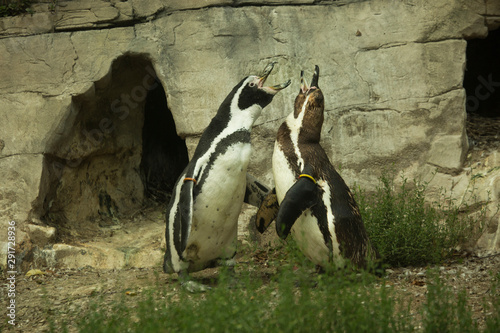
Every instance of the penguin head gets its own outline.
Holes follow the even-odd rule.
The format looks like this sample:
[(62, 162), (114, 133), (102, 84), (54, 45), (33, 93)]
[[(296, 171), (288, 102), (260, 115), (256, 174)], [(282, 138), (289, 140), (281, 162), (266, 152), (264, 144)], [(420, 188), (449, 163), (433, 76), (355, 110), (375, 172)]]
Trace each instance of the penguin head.
[(295, 100), (294, 107), (294, 118), (301, 121), (300, 127), (301, 131), (301, 136), (307, 136), (309, 140), (319, 140), (320, 133), (324, 118), (324, 96), (318, 84), (319, 78), (319, 68), (316, 64), (312, 80), (309, 86), (303, 77), (304, 71), (301, 71), (301, 84), (299, 92)]
[(242, 87), (237, 95), (237, 105), (240, 110), (244, 110), (256, 105), (260, 106), (261, 109), (268, 105), (279, 91), (287, 87), (292, 82), (289, 80), (284, 83), (272, 86), (263, 86), (266, 80), (270, 74), (276, 62), (271, 62), (265, 67), (263, 74), (257, 76), (253, 75), (246, 78), (240, 83)]

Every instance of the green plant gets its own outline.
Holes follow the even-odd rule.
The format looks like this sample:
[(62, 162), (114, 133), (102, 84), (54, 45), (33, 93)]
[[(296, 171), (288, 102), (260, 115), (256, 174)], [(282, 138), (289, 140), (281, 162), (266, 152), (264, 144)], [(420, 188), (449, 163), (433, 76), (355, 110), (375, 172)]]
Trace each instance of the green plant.
[(464, 290), (460, 291), (456, 297), (449, 287), (446, 286), (440, 278), (438, 272), (430, 271), (429, 278), (427, 298), (423, 308), (423, 331), (431, 333), (436, 332), (478, 332), (479, 330), (476, 323), (472, 319), (472, 313), (470, 308), (467, 304), (467, 298)]
[[(457, 246), (461, 245), (479, 235), (487, 220), (487, 212), (486, 203), (479, 203), (475, 205), (469, 205), (467, 199), (477, 199), (473, 193), (473, 189), (466, 192), (467, 198), (463, 197), (460, 203), (453, 199), (443, 190), (439, 200), (431, 203), (426, 201), (426, 192), (428, 183), (415, 181), (410, 182), (402, 176), (398, 191), (393, 178), (386, 171), (380, 178), (380, 184), (373, 195), (369, 195), (360, 188), (356, 188), (355, 193), (368, 234), (379, 251), (385, 262), (392, 266), (408, 266), (438, 263), (448, 256)], [(475, 217), (468, 214), (476, 211)]]
[(28, 13), (33, 14), (33, 12), (31, 8), (31, 6), (33, 2), (32, 0), (10, 0), (12, 1), (7, 1), (1, 2), (6, 4), (0, 4), (0, 17), (14, 16), (19, 14)]
[[(411, 295), (399, 294), (389, 285), (370, 274), (349, 269), (340, 269), (333, 274), (303, 273), (297, 263), (302, 259), (286, 253), (290, 245), (286, 244), (281, 252), (285, 255), (273, 258), (282, 264), (272, 280), (262, 279), (256, 270), (242, 270), (236, 276), (238, 282), (235, 286), (234, 277), (224, 270), (220, 271), (218, 281), (209, 292), (202, 294), (190, 294), (174, 283), (152, 285), (134, 297), (126, 296), (123, 291), (113, 295), (93, 296), (90, 307), (86, 310), (75, 309), (74, 318), (79, 318), (78, 322), (69, 324), (49, 318), (51, 332), (65, 332), (70, 331), (106, 333), (115, 332), (282, 332), (410, 332), (418, 331), (433, 332), (479, 332), (478, 323), (474, 322), (466, 291), (456, 293), (439, 278), (437, 271), (431, 270), (427, 272), (427, 296), (421, 308), (412, 303)], [(497, 332), (500, 319), (500, 303), (496, 289), (500, 277), (497, 273), (484, 309), (490, 314), (484, 325), (484, 332)], [(48, 316), (58, 316), (54, 311), (47, 311)]]
[(495, 276), (492, 276), (492, 284), (489, 293), (490, 296), (484, 300), (484, 312), (488, 314), (486, 317), (486, 327), (485, 332), (498, 332), (498, 328), (500, 327), (500, 289), (498, 288), (500, 284), (500, 272), (497, 272)]
[(388, 331), (396, 328), (400, 331), (411, 331), (410, 326), (400, 320), (407, 317), (395, 314), (395, 301), (390, 297), (391, 293), (385, 286), (378, 289), (369, 288), (373, 280), (353, 275), (347, 278), (343, 276), (324, 276), (315, 286), (305, 285), (297, 288), (296, 283), (295, 271), (283, 269), (276, 282), (265, 285), (251, 277), (243, 278), (238, 288), (229, 288), (230, 279), (223, 277), (217, 286), (205, 295), (194, 295), (181, 291), (174, 295), (157, 297), (165, 293), (154, 288), (149, 291), (144, 299), (131, 306), (118, 299), (108, 310), (101, 299), (95, 302), (88, 312), (84, 314), (78, 326), (80, 332), (264, 332), (367, 331)]
[(52, 0), (52, 1), (48, 6), (49, 11), (54, 12), (56, 11), (56, 8), (58, 4), (58, 2), (57, 4), (58, 0)]

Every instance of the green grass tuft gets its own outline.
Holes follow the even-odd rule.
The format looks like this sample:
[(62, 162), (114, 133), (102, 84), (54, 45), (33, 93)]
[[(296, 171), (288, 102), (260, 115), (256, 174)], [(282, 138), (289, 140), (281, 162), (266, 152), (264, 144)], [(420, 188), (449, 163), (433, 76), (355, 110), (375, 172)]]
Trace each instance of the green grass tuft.
[[(410, 311), (410, 305), (397, 296), (392, 288), (370, 274), (349, 270), (339, 271), (333, 275), (309, 275), (308, 283), (301, 283), (296, 267), (285, 263), (274, 282), (264, 283), (250, 274), (243, 273), (238, 276), (240, 282), (235, 289), (231, 277), (222, 272), (218, 284), (210, 291), (204, 294), (190, 294), (180, 289), (174, 293), (158, 286), (153, 286), (137, 298), (137, 302), (125, 302), (123, 297), (117, 297), (111, 305), (98, 297), (87, 312), (79, 315), (81, 319), (76, 326), (78, 332), (271, 332), (412, 332), (416, 331), (433, 332), (480, 332), (478, 325), (473, 319), (465, 291), (459, 291), (458, 296), (441, 280), (436, 272), (428, 271), (427, 298), (419, 310), (420, 316)], [(492, 286), (492, 293), (485, 302), (485, 310), (491, 313), (484, 326), (483, 332), (496, 332), (500, 321), (500, 302), (495, 287), (498, 283), (498, 276)], [(66, 325), (51, 325), (51, 332), (65, 332)]]
[[(380, 179), (380, 184), (373, 195), (369, 195), (363, 190), (356, 188), (355, 193), (367, 231), (372, 241), (379, 251), (385, 263), (393, 267), (406, 266), (413, 266), (438, 263), (450, 255), (456, 247), (478, 237), (487, 221), (487, 212), (486, 203), (478, 203), (474, 206), (469, 206), (465, 199), (458, 203), (442, 191), (440, 201), (430, 203), (426, 201), (427, 183), (415, 181), (411, 183), (404, 177), (398, 189), (396, 189), (394, 178), (385, 173)], [(467, 193), (469, 199), (476, 200), (472, 190)], [(475, 216), (471, 216), (467, 213), (475, 210)]]
[(477, 325), (472, 319), (472, 313), (470, 308), (467, 304), (467, 299), (465, 290), (460, 291), (456, 297), (451, 289), (445, 286), (439, 277), (439, 273), (435, 271), (430, 273), (430, 282), (428, 286), (427, 300), (423, 308), (423, 332), (461, 332), (466, 333), (479, 331)]

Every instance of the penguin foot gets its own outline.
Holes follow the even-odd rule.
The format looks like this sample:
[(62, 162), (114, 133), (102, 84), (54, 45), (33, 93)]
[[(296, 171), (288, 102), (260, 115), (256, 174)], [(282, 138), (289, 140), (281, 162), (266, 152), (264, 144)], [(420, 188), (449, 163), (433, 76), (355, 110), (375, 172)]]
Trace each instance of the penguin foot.
[(228, 259), (217, 259), (216, 264), (218, 265), (216, 266), (226, 267), (228, 270), (233, 272), (234, 274), (234, 268), (236, 265), (236, 261), (232, 258)]
[(186, 290), (191, 293), (200, 293), (205, 292), (211, 289), (211, 287), (194, 281), (188, 280), (189, 281), (185, 281), (181, 282), (181, 286)]
[(181, 283), (181, 287), (185, 289), (187, 291), (191, 293), (200, 293), (205, 292), (211, 289), (209, 286), (190, 280), (189, 274), (185, 271), (181, 271), (177, 274), (179, 275), (179, 279)]

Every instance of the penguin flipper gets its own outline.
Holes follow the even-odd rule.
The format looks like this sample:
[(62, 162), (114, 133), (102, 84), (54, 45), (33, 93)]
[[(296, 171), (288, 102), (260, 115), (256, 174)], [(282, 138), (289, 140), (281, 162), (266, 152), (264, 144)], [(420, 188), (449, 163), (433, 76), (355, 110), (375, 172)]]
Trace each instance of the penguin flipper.
[[(189, 267), (189, 263), (184, 261), (182, 254), (186, 248), (193, 214), (193, 195), (194, 181), (187, 182), (181, 178), (175, 186), (176, 189), (166, 210), (166, 229), (165, 233), (166, 245), (166, 249), (164, 257), (163, 271), (168, 274), (181, 272)], [(176, 192), (179, 186), (181, 188)]]
[(244, 200), (244, 202), (256, 207), (259, 207), (270, 191), (270, 189), (262, 182), (255, 177), (248, 173), (246, 175), (246, 190)]
[(279, 206), (275, 188), (273, 188), (262, 201), (262, 202), (257, 213), (255, 222), (257, 230), (261, 233), (264, 233), (272, 222), (275, 220), (278, 214)]
[(299, 178), (295, 184), (288, 190), (282, 202), (281, 202), (276, 220), (276, 230), (280, 238), (285, 239), (288, 235), (295, 221), (301, 216), (304, 211), (314, 206), (318, 202), (319, 188), (314, 181), (307, 178)]
[(180, 223), (181, 236), (180, 239), (180, 248), (183, 250), (179, 253), (182, 253), (186, 247), (193, 216), (193, 206), (194, 202), (193, 191), (195, 183), (192, 181), (185, 181), (181, 188), (179, 200), (179, 213), (176, 217), (175, 223)]

